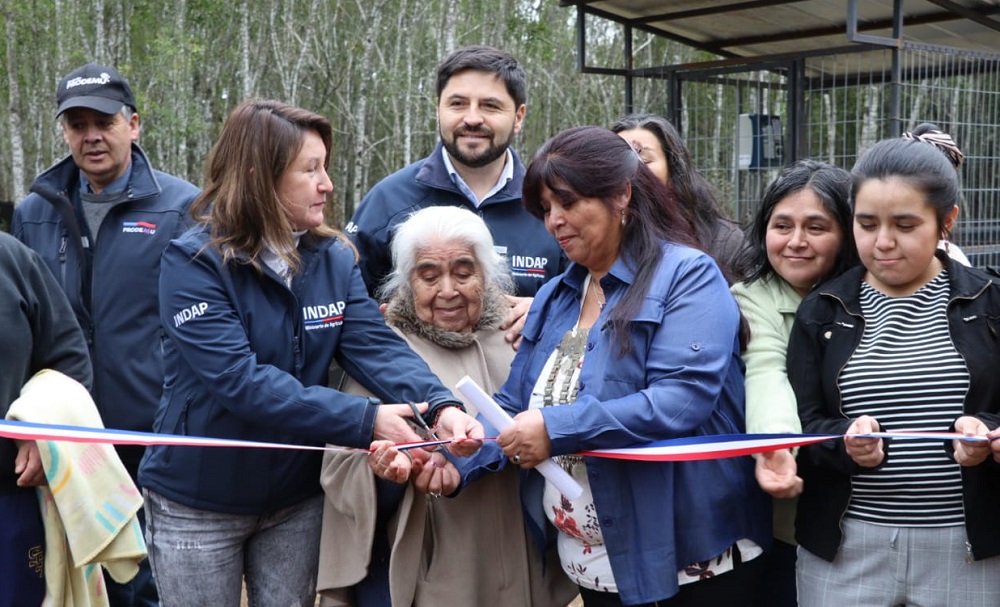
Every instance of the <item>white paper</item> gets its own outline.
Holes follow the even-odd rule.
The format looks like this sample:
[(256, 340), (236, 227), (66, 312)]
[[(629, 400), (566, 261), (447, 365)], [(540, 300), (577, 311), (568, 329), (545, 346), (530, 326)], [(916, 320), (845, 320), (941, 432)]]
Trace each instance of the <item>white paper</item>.
[[(513, 425), (513, 419), (480, 387), (470, 377), (465, 376), (458, 382), (456, 389), (467, 398), (492, 425), (501, 431)], [(554, 460), (548, 459), (538, 464), (535, 468), (564, 495), (569, 499), (574, 500), (580, 497), (583, 491), (581, 486)]]

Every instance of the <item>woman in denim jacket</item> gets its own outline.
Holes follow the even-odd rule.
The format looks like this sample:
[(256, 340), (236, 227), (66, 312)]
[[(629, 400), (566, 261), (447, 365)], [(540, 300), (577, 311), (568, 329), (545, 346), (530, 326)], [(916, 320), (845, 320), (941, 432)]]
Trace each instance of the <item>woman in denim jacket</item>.
[(569, 499), (533, 471), (522, 475), (522, 496), (528, 524), (539, 542), (556, 539), (564, 571), (580, 586), (585, 605), (744, 605), (757, 582), (758, 556), (771, 537), (769, 502), (757, 486), (750, 457), (686, 462), (643, 462), (575, 456), (578, 451), (639, 445), (662, 439), (744, 431), (744, 388), (738, 336), (739, 311), (719, 268), (708, 255), (690, 246), (694, 239), (666, 186), (650, 172), (630, 145), (608, 129), (581, 127), (562, 132), (543, 146), (527, 171), (524, 195), (525, 206), (544, 221), (572, 262), (566, 272), (546, 284), (535, 297), (509, 378), (495, 398), (516, 419), (514, 424), (462, 465), (465, 483), (513, 462), (526, 471), (553, 455), (585, 489), (581, 499)]

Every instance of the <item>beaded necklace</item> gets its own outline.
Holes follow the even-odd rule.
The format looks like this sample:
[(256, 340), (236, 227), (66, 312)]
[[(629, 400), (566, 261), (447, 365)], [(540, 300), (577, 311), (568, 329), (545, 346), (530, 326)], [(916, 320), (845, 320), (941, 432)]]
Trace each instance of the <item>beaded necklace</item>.
[[(589, 330), (585, 328), (573, 328), (564, 335), (553, 356), (553, 362), (543, 390), (543, 407), (569, 404), (576, 400), (579, 388), (578, 378), (574, 379), (574, 372), (582, 366), (582, 361), (586, 346)], [(555, 457), (558, 464), (568, 473), (572, 474), (574, 466), (583, 463), (583, 457), (576, 455), (560, 455)], [(557, 379), (561, 380), (557, 395), (555, 386)]]
[[(546, 380), (543, 392), (543, 407), (568, 404), (576, 400), (579, 387), (579, 381), (572, 381), (573, 370), (582, 366), (582, 359), (585, 351), (589, 330), (585, 329), (575, 328), (565, 334), (556, 349), (551, 370)], [(557, 400), (555, 393), (555, 382), (561, 375), (566, 379), (561, 382)]]
[[(564, 335), (555, 350), (551, 367), (545, 382), (542, 395), (544, 407), (563, 405), (574, 402), (577, 398), (579, 387), (578, 377), (574, 378), (574, 374), (581, 368), (590, 329), (576, 326)], [(582, 456), (570, 455), (556, 456), (560, 465), (570, 473), (573, 466), (583, 462)], [(586, 299), (587, 293), (593, 285), (589, 279), (581, 301), (581, 310)], [(598, 296), (597, 302), (603, 310), (604, 304)], [(560, 380), (558, 393), (556, 387), (557, 380)]]

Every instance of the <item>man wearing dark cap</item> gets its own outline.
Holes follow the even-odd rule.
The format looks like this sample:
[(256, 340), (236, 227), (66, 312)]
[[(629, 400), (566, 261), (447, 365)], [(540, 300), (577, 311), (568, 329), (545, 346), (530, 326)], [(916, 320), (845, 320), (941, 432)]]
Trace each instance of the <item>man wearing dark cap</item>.
[[(189, 227), (188, 207), (199, 192), (192, 184), (154, 169), (144, 152), (135, 142), (141, 130), (135, 98), (127, 81), (112, 67), (88, 64), (63, 77), (56, 94), (57, 116), (71, 154), (36, 177), (27, 196), (14, 210), (12, 234), (40, 254), (66, 294), (87, 339), (94, 368), (94, 398), (106, 427), (150, 432), (162, 389), (161, 328), (158, 305), (159, 260), (166, 244)], [(111, 607), (159, 604), (148, 564), (145, 560), (139, 573), (129, 584), (119, 585), (107, 577)], [(119, 455), (134, 480), (144, 449), (140, 446), (117, 446)]]

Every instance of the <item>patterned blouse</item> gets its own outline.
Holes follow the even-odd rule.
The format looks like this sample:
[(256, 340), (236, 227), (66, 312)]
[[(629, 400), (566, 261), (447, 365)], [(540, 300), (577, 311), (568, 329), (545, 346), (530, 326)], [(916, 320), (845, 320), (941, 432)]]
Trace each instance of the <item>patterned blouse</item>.
[[(547, 481), (542, 503), (547, 517), (559, 532), (557, 543), (561, 564), (566, 574), (579, 586), (601, 592), (618, 592), (605, 545), (583, 457), (575, 455), (556, 456), (557, 461), (583, 488), (582, 496), (574, 500), (569, 499)], [(575, 327), (567, 332), (547, 362), (532, 391), (529, 408), (567, 405), (576, 400), (589, 329)], [(738, 547), (743, 561), (748, 561), (762, 553), (762, 549), (750, 540), (739, 540), (737, 544), (711, 560), (692, 564), (678, 572), (678, 584), (682, 585), (709, 578), (732, 570), (734, 566), (733, 550)]]

